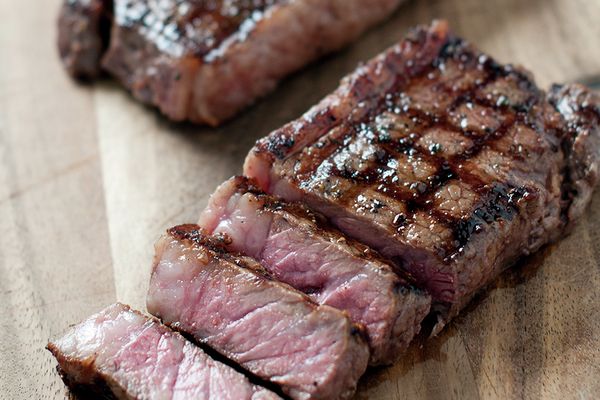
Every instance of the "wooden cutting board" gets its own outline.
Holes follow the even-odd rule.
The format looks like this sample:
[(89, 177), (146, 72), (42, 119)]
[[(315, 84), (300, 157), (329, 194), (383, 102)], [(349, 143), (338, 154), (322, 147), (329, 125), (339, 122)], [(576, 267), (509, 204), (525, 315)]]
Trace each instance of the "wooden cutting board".
[[(76, 85), (62, 72), (55, 49), (55, 18), (60, 0), (16, 1), (0, 0), (0, 399), (63, 399), (69, 395), (54, 369), (55, 362), (44, 348), (48, 338), (117, 299), (143, 309), (154, 240), (170, 225), (194, 221), (216, 185), (241, 170), (243, 157), (256, 139), (297, 116), (337, 86), (338, 78), (399, 39), (410, 26), (439, 16), (450, 20), (455, 30), (501, 60), (523, 64), (535, 72), (539, 83), (545, 87), (554, 81), (572, 81), (600, 74), (600, 0), (445, 0), (415, 0), (402, 7), (391, 20), (368, 33), (358, 43), (286, 80), (275, 93), (219, 130), (172, 124), (133, 100), (114, 83), (108, 80), (94, 85)], [(361, 382), (357, 399), (592, 399), (600, 397), (600, 197), (598, 193), (584, 219), (568, 237), (505, 274), (437, 338), (415, 345), (403, 361), (394, 366), (370, 371)]]

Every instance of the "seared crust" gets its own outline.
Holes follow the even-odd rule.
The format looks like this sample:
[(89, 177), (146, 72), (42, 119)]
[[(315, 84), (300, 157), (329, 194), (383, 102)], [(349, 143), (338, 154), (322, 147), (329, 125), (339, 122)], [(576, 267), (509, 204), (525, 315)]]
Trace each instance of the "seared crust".
[[(392, 12), (402, 0), (243, 0), (200, 2), (185, 0), (114, 0), (114, 19), (109, 47), (102, 61), (102, 67), (115, 76), (141, 101), (156, 106), (170, 119), (217, 125), (272, 90), (281, 79), (322, 55), (336, 50), (353, 40), (369, 27), (380, 21)], [(61, 47), (76, 47), (77, 37), (68, 26), (70, 15), (88, 25), (93, 25), (96, 15), (84, 0), (77, 0), (77, 4), (86, 4), (81, 10), (68, 8), (72, 0), (65, 0), (61, 22)], [(86, 29), (86, 35), (92, 33), (94, 29)], [(75, 72), (84, 72), (82, 68), (74, 68)]]
[[(582, 88), (556, 89), (550, 99), (538, 88), (527, 71), (510, 65), (501, 65), (463, 40), (451, 34), (445, 22), (436, 21), (431, 26), (414, 29), (406, 39), (345, 78), (338, 89), (299, 119), (261, 139), (245, 160), (245, 174), (257, 180), (261, 188), (292, 201), (300, 200), (328, 216), (331, 222), (347, 234), (373, 247), (410, 274), (440, 302), (446, 304), (444, 314), (451, 317), (479, 290), (519, 257), (558, 237), (569, 221), (580, 214), (597, 179), (598, 128), (596, 107), (575, 105), (598, 101)], [(565, 201), (564, 191), (573, 189), (578, 192)], [(576, 110), (565, 115), (556, 99), (562, 99), (563, 108)]]
[[(195, 224), (183, 224), (171, 228), (167, 230), (167, 234), (181, 241), (190, 241), (196, 246), (201, 246), (209, 255), (213, 259), (221, 259), (227, 262), (232, 263), (242, 268), (247, 269), (259, 277), (269, 280), (274, 280), (270, 273), (259, 263), (250, 257), (239, 254), (235, 254), (228, 251), (222, 239), (210, 236), (199, 226)], [(297, 295), (302, 296), (309, 306), (314, 308), (318, 305), (312, 301), (309, 297), (299, 293), (298, 291)], [(295, 290), (284, 283), (280, 283), (285, 287), (289, 287), (295, 294)]]
[(92, 79), (98, 77), (101, 73), (100, 60), (108, 44), (108, 37), (111, 21), (112, 2), (108, 0), (70, 0), (64, 2), (61, 9), (58, 22), (58, 46), (61, 59), (67, 71), (76, 78)]

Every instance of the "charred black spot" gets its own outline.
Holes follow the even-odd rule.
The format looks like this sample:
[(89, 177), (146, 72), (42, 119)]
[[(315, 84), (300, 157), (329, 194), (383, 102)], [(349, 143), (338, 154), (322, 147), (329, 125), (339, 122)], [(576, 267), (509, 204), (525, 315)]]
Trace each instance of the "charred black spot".
[(268, 151), (274, 155), (279, 159), (282, 159), (286, 156), (287, 152), (295, 143), (293, 136), (284, 134), (270, 136), (268, 140), (267, 147)]
[(503, 184), (495, 184), (489, 192), (481, 205), (477, 207), (469, 218), (459, 220), (454, 226), (455, 249), (460, 249), (466, 245), (473, 235), (483, 230), (486, 226), (502, 220), (511, 221), (519, 210), (518, 206), (520, 200), (531, 196), (531, 191), (524, 187), (511, 188)]
[(372, 213), (378, 213), (379, 210), (385, 206), (385, 203), (382, 202), (376, 199), (373, 199), (369, 211)]
[(322, 289), (321, 287), (303, 287), (305, 288), (301, 288), (301, 291), (308, 295), (314, 295), (320, 293)]
[(188, 239), (194, 241), (198, 241), (201, 236), (202, 236), (201, 229), (198, 225), (192, 224), (186, 224), (184, 225), (179, 225), (169, 229), (167, 232), (171, 235), (176, 237), (180, 239)]
[(102, 41), (102, 52), (104, 53), (108, 47), (110, 42), (111, 32), (114, 16), (114, 5), (113, 0), (102, 0), (102, 14), (99, 23), (100, 36)]
[(432, 143), (428, 148), (430, 154), (433, 155), (437, 154), (438, 153), (442, 150), (442, 145), (439, 143)]
[(392, 222), (393, 224), (396, 228), (400, 228), (405, 226), (407, 221), (407, 217), (403, 214), (399, 214), (395, 215)]
[(431, 188), (437, 188), (442, 186), (452, 179), (456, 177), (456, 175), (453, 170), (451, 166), (446, 162), (442, 162), (441, 167), (440, 165), (438, 172), (434, 176), (429, 179)]
[(359, 336), (364, 339), (366, 339), (366, 334), (364, 329), (361, 325), (353, 324), (352, 323), (350, 330), (350, 334), (353, 336)]
[(464, 46), (465, 42), (462, 38), (456, 37), (451, 37), (440, 50), (438, 57), (434, 60), (433, 64), (436, 68), (440, 66), (446, 59), (452, 58), (456, 55), (460, 53)]

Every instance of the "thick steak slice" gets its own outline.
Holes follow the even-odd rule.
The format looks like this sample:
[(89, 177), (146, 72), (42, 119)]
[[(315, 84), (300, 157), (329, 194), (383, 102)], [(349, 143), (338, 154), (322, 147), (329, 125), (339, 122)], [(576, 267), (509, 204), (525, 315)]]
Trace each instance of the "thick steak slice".
[[(322, 55), (340, 48), (353, 40), (369, 27), (391, 14), (401, 0), (230, 0), (201, 1), (181, 0), (114, 0), (114, 18), (110, 44), (102, 63), (103, 67), (115, 76), (141, 101), (156, 106), (171, 119), (216, 125), (233, 115), (273, 89), (279, 80)], [(77, 19), (85, 20), (89, 14), (86, 7)], [(93, 24), (93, 13), (88, 24)], [(65, 7), (69, 13), (74, 9)], [(69, 20), (68, 15), (61, 20)]]
[(301, 200), (328, 217), (340, 230), (374, 248), (416, 279), (418, 285), (429, 290), (445, 317), (453, 316), (473, 295), (518, 258), (559, 237), (570, 219), (580, 214), (597, 179), (598, 131), (597, 99), (580, 87), (556, 90), (550, 98), (537, 87), (528, 72), (509, 65), (501, 65), (463, 40), (449, 33), (446, 22), (439, 22), (413, 30), (406, 39), (366, 64), (344, 79), (338, 89), (299, 119), (288, 124), (259, 141), (246, 160), (244, 174), (257, 180), (262, 189), (290, 201)]
[(210, 346), (257, 376), (281, 386), (282, 391), (294, 399), (343, 399), (351, 397), (355, 390), (357, 381), (366, 369), (369, 351), (360, 328), (352, 323), (347, 315), (329, 306), (319, 306), (306, 296), (287, 285), (274, 280), (251, 258), (231, 255), (219, 244), (201, 233), (197, 225), (187, 225), (173, 228), (157, 244), (155, 261), (147, 302), (148, 310), (167, 324), (191, 335), (197, 340)]
[(49, 343), (48, 348), (58, 360), (60, 372), (66, 384), (78, 392), (93, 393), (95, 398), (142, 399), (224, 399), (271, 400), (280, 399), (274, 393), (254, 385), (244, 376), (230, 367), (212, 359), (199, 348), (187, 341), (178, 333), (172, 331), (157, 321), (118, 303), (94, 315), (85, 321), (73, 327), (61, 338)]
[(262, 192), (244, 177), (235, 177), (222, 184), (212, 196), (207, 207), (200, 217), (199, 226), (220, 238), (230, 250), (248, 255), (259, 261), (275, 278), (304, 292), (316, 302), (347, 311), (353, 320), (365, 326), (371, 350), (370, 364), (388, 364), (396, 360), (409, 344), (420, 329), (420, 324), (429, 311), (430, 298), (415, 290), (396, 276), (389, 266), (380, 260), (368, 247), (346, 239), (338, 231), (325, 227), (317, 215), (298, 205), (288, 204)]
[(60, 11), (58, 26), (58, 46), (61, 59), (67, 71), (72, 75), (79, 78), (94, 78), (101, 74), (101, 58), (108, 44), (108, 39), (111, 23), (111, 0), (65, 0)]

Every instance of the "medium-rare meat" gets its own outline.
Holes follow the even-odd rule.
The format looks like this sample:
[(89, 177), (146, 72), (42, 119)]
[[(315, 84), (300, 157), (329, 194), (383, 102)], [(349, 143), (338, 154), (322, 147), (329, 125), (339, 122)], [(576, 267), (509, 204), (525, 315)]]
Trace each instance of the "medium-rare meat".
[(343, 237), (339, 231), (326, 227), (318, 216), (298, 204), (289, 204), (263, 193), (250, 181), (243, 177), (235, 177), (222, 184), (211, 197), (208, 206), (202, 214), (198, 224), (204, 229), (220, 238), (228, 249), (253, 257), (263, 265), (273, 277), (306, 293), (317, 303), (329, 305), (348, 312), (353, 320), (365, 326), (371, 350), (371, 364), (389, 364), (398, 358), (419, 331), (421, 322), (429, 311), (430, 297), (422, 294), (397, 277), (388, 265), (383, 262), (368, 247)]
[(566, 226), (581, 214), (597, 181), (598, 155), (598, 97), (579, 85), (556, 88), (548, 95), (536, 86), (530, 74), (521, 68), (498, 63), (449, 31), (446, 22), (436, 21), (430, 26), (416, 28), (401, 42), (361, 67), (343, 80), (340, 87), (303, 116), (260, 140), (245, 160), (245, 175), (256, 179), (262, 189), (290, 201), (301, 200), (324, 215), (343, 232), (377, 250), (431, 293), (443, 317), (451, 317), (480, 289), (518, 258), (561, 236)]
[[(204, 1), (180, 0), (114, 0), (114, 16), (109, 47), (102, 60), (102, 67), (114, 75), (141, 101), (156, 106), (169, 118), (217, 125), (274, 88), (279, 80), (322, 55), (340, 48), (354, 39), (370, 26), (380, 21), (391, 13), (402, 0), (226, 0)], [(97, 15), (90, 3), (96, 4), (99, 0), (66, 0), (60, 24), (67, 24), (64, 33), (73, 32), (71, 45), (66, 37), (61, 35), (61, 48), (70, 48), (71, 55), (86, 61), (93, 57), (79, 57), (79, 32), (84, 32), (86, 41), (92, 42), (90, 35), (96, 30), (86, 28), (85, 24), (94, 27)], [(86, 72), (88, 66), (79, 72), (78, 64), (66, 64), (75, 73)], [(70, 21), (75, 21), (82, 29), (70, 29)], [(92, 55), (91, 47), (86, 53)]]
[(230, 367), (212, 359), (200, 349), (157, 321), (118, 303), (109, 307), (70, 329), (63, 337), (49, 343), (48, 348), (58, 360), (60, 372), (66, 384), (79, 393), (94, 394), (93, 398), (144, 399), (221, 399), (274, 400), (280, 398), (274, 393), (254, 385), (243, 375)]
[(353, 324), (346, 314), (332, 307), (317, 305), (305, 295), (289, 286), (272, 279), (257, 262), (249, 258), (228, 253), (221, 244), (204, 235), (196, 224), (174, 227), (158, 242), (147, 302), (148, 311), (167, 324), (192, 336), (240, 365), (255, 375), (280, 386), (285, 393), (294, 399), (342, 399), (351, 397), (355, 390), (357, 381), (365, 370), (368, 362), (369, 352), (360, 327)]
[(109, 0), (64, 0), (58, 22), (58, 46), (61, 59), (65, 67), (69, 73), (79, 78), (94, 78), (101, 74), (100, 60), (108, 44), (108, 39), (111, 22), (111, 5)]

